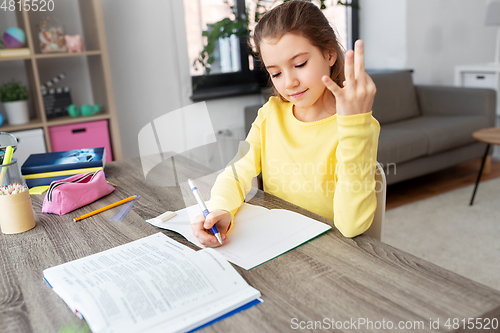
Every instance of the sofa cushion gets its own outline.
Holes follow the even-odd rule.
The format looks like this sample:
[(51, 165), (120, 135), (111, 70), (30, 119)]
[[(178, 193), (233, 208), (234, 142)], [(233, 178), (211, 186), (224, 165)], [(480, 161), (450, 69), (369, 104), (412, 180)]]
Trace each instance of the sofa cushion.
[(476, 142), (472, 135), (473, 132), (482, 128), (490, 127), (487, 117), (483, 116), (422, 116), (420, 117), (393, 124), (389, 124), (382, 128), (380, 132), (393, 130), (404, 131), (408, 133), (415, 132), (425, 135), (428, 146), (427, 151), (427, 155), (435, 154)]
[(373, 115), (382, 125), (415, 117), (420, 115), (417, 99), (417, 93), (412, 81), (412, 77), (410, 71), (393, 72), (374, 74), (370, 74), (376, 86), (377, 90), (372, 109)]
[(422, 157), (427, 155), (428, 140), (425, 134), (418, 131), (409, 131), (405, 129), (400, 129), (396, 126), (385, 125), (381, 127), (379, 141), (377, 161), (386, 167), (390, 164), (396, 164)]

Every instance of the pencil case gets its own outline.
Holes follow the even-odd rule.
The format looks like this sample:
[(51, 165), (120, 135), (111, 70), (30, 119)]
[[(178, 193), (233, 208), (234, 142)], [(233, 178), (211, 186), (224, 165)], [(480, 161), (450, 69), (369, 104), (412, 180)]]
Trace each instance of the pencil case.
[(46, 194), (42, 208), (42, 213), (50, 213), (62, 215), (91, 203), (113, 192), (114, 188), (106, 182), (105, 174), (101, 169), (93, 173), (78, 174), (61, 180), (52, 182)]

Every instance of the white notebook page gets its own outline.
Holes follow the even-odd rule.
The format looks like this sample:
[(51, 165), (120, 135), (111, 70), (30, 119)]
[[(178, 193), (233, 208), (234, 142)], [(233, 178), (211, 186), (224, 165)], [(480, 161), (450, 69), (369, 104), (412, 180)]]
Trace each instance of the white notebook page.
[[(329, 230), (331, 226), (291, 211), (280, 209), (271, 210), (261, 207), (244, 203), (235, 216), (232, 228), (228, 234), (229, 242), (215, 249), (229, 261), (247, 270), (255, 267), (280, 255)], [(192, 233), (191, 223), (200, 212), (198, 205), (194, 205), (177, 211), (177, 216), (164, 222), (156, 219), (145, 220), (154, 226), (178, 232), (195, 245), (203, 247)]]

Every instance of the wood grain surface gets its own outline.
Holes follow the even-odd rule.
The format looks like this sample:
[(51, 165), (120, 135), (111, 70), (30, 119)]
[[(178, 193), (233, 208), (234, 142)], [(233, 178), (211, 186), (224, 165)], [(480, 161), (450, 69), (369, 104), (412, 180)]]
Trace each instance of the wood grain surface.
[(473, 135), (474, 138), (479, 141), (490, 144), (500, 145), (500, 128), (495, 127), (493, 128), (488, 128), (479, 130), (474, 132)]
[[(374, 322), (392, 322), (395, 329), (399, 322), (422, 322), (424, 327), (399, 331), (453, 332), (443, 325), (449, 319), (500, 318), (500, 292), (489, 288), (373, 239), (363, 235), (352, 239), (345, 238), (334, 229), (275, 259), (249, 271), (234, 266), (250, 285), (261, 291), (264, 303), (205, 328), (203, 332), (282, 332), (293, 331), (294, 323), (330, 320), (341, 321), (356, 321), (360, 318)], [(207, 199), (215, 175), (182, 157), (176, 157), (155, 167), (145, 180), (139, 158), (106, 164), (108, 180), (118, 185), (113, 193), (91, 204), (62, 216), (40, 213), (44, 196), (32, 196), (37, 225), (34, 229), (15, 235), (0, 234), (0, 332), (57, 332), (60, 327), (83, 324), (43, 280), (44, 269), (108, 249), (161, 231), (178, 241), (195, 248), (180, 235), (151, 226), (145, 220), (169, 210), (177, 210), (195, 203), (187, 187), (187, 176), (195, 179), (203, 196)], [(75, 223), (73, 218), (135, 194), (142, 196), (123, 221), (109, 221), (119, 208), (112, 209)], [(332, 225), (332, 222), (266, 193), (259, 191), (249, 202), (266, 207), (290, 209)], [(341, 329), (336, 331), (357, 332), (385, 331), (359, 325), (356, 329)], [(430, 328), (429, 320), (440, 321), (439, 329)], [(332, 331), (324, 326), (316, 326), (316, 331)]]

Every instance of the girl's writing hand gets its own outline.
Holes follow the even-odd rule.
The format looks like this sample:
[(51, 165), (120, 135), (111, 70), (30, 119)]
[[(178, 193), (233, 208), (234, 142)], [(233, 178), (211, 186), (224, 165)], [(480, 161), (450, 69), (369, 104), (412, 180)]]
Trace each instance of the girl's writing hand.
[(334, 95), (336, 99), (336, 104), (337, 114), (341, 116), (351, 115), (370, 112), (372, 107), (376, 89), (375, 85), (370, 76), (366, 74), (364, 67), (364, 49), (362, 40), (357, 40), (355, 44), (355, 50), (346, 52), (345, 59), (345, 76), (344, 87), (339, 87), (332, 79), (327, 76), (323, 76), (322, 80), (325, 85)]
[(230, 225), (231, 219), (231, 215), (228, 211), (217, 209), (209, 213), (206, 220), (203, 215), (198, 215), (194, 221), (191, 225), (194, 236), (198, 239), (200, 243), (206, 247), (217, 247), (221, 245), (211, 231), (211, 227), (215, 224), (221, 236), (223, 244), (227, 242), (227, 238), (226, 234)]

